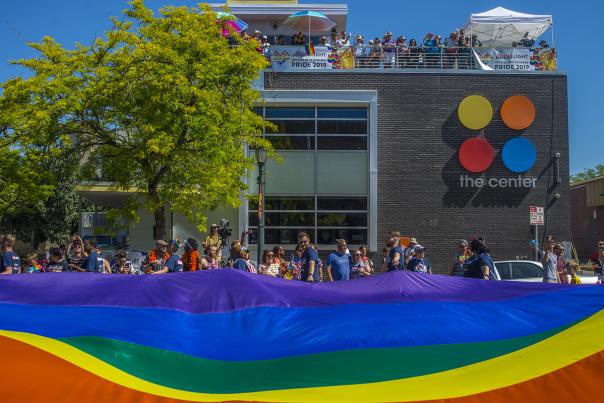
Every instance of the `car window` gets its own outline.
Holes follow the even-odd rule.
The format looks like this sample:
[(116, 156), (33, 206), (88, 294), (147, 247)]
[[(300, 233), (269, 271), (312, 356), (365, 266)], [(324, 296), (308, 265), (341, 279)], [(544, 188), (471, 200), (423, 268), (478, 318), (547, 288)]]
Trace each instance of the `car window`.
[(537, 278), (543, 277), (543, 272), (541, 268), (535, 264), (528, 262), (511, 262), (512, 272), (512, 279), (516, 279)]
[(508, 263), (496, 263), (496, 268), (500, 276), (501, 280), (510, 280), (511, 278), (510, 268), (510, 264)]

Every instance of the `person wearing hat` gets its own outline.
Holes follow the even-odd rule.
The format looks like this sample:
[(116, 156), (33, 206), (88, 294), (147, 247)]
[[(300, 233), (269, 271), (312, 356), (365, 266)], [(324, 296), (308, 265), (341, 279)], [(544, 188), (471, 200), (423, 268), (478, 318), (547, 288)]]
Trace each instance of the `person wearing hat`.
[(222, 258), (222, 252), (221, 250), (223, 241), (219, 233), (219, 227), (216, 223), (210, 225), (210, 232), (204, 239), (202, 243), (204, 249), (207, 253), (209, 246), (215, 246), (218, 251), (218, 260), (220, 261)]
[(436, 45), (436, 42), (433, 34), (429, 32), (424, 38), (423, 45), (426, 50), (426, 56), (425, 54), (426, 61), (425, 63), (428, 68), (432, 67), (436, 67), (439, 63), (438, 56), (439, 49)]
[(360, 68), (365, 67), (369, 54), (370, 48), (365, 45), (364, 39), (362, 35), (357, 34), (355, 38), (355, 42), (353, 46), (354, 53), (355, 59), (355, 67)]
[(148, 273), (154, 272), (162, 269), (164, 263), (170, 258), (170, 254), (167, 249), (168, 245), (164, 240), (157, 240), (154, 249), (150, 251), (145, 262), (142, 267), (143, 272)]
[(392, 32), (388, 31), (384, 36), (382, 41), (383, 55), (383, 64), (385, 68), (395, 67), (396, 44), (392, 37)]
[(169, 258), (164, 262), (163, 266), (160, 270), (152, 272), (151, 274), (164, 274), (170, 272), (183, 272), (183, 264), (181, 258), (177, 253), (177, 252), (180, 247), (180, 243), (176, 240), (172, 240), (169, 245), (170, 253)]
[(403, 250), (404, 267), (405, 266), (406, 268), (406, 266), (413, 256), (415, 252), (414, 253), (414, 249), (418, 244), (417, 239), (412, 237), (413, 238), (410, 238), (408, 246)]
[(407, 265), (407, 270), (414, 272), (418, 272), (431, 274), (431, 266), (429, 262), (425, 257), (425, 253), (426, 249), (420, 245), (416, 245), (414, 248), (414, 256), (412, 257)]
[(406, 55), (408, 51), (408, 47), (406, 42), (406, 38), (403, 34), (397, 38), (395, 43), (396, 47), (396, 64), (398, 68), (403, 68), (405, 63), (405, 55)]
[(257, 274), (256, 267), (250, 262), (249, 257), (249, 251), (246, 246), (242, 246), (239, 250), (239, 256), (234, 260), (233, 265), (233, 269), (239, 270), (245, 272)]

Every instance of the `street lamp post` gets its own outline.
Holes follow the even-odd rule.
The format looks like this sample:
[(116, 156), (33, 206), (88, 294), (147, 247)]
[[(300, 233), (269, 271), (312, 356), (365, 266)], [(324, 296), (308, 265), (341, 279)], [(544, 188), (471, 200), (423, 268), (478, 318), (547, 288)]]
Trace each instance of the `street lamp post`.
[(258, 167), (258, 175), (257, 179), (258, 189), (258, 240), (257, 263), (258, 267), (262, 262), (262, 258), (264, 247), (264, 200), (265, 168), (267, 157), (267, 152), (265, 148), (261, 147), (255, 150), (255, 154)]

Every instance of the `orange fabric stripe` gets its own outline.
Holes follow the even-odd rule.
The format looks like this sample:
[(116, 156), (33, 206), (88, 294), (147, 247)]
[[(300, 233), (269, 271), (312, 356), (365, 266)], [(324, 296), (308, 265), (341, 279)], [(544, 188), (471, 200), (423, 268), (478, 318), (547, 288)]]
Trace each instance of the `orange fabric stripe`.
[[(463, 397), (443, 400), (424, 401), (420, 403), (434, 403), (438, 402), (457, 403), (502, 403), (519, 402), (542, 403), (590, 403), (594, 402), (594, 396), (599, 395), (604, 388), (604, 378), (602, 374), (604, 370), (604, 350), (568, 366), (534, 379), (511, 386), (482, 393)], [(468, 379), (468, 382), (480, 382), (480, 379)], [(490, 376), (486, 372), (485, 377)]]
[[(101, 378), (58, 357), (16, 340), (0, 336), (0, 370), (4, 375), (4, 379), (0, 383), (0, 394), (3, 402), (42, 402), (85, 403), (90, 402), (123, 403), (130, 402), (153, 403), (180, 402), (182, 401), (156, 396), (124, 387)], [(513, 386), (474, 395), (445, 400), (450, 403), (472, 403), (477, 402), (502, 403), (526, 401), (533, 403), (541, 403), (592, 402), (595, 394), (604, 389), (604, 379), (601, 375), (604, 368), (604, 352), (600, 352), (574, 364), (551, 373)], [(468, 382), (480, 382), (480, 379), (468, 379)]]

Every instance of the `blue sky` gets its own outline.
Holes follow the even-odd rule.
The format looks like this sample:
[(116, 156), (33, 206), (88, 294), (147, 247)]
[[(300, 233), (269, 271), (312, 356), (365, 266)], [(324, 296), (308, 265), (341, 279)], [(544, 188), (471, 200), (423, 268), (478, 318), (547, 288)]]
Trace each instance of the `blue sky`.
[[(368, 36), (382, 35), (389, 30), (396, 35), (405, 34), (407, 38), (422, 38), (427, 31), (445, 35), (457, 27), (463, 25), (472, 12), (481, 12), (500, 6), (522, 12), (553, 15), (555, 34), (555, 46), (558, 50), (558, 68), (568, 74), (570, 163), (571, 173), (600, 164), (604, 164), (604, 131), (601, 125), (600, 115), (604, 108), (604, 80), (601, 75), (604, 64), (604, 52), (599, 48), (604, 2), (580, 0), (571, 1), (501, 0), (471, 0), (457, 1), (433, 0), (426, 2), (412, 2), (389, 0), (349, 0), (348, 30)], [(34, 56), (34, 52), (26, 46), (26, 42), (37, 41), (45, 35), (49, 35), (68, 47), (77, 41), (87, 44), (110, 28), (109, 16), (119, 16), (126, 5), (126, 0), (19, 0), (0, 0), (0, 82), (22, 73), (19, 69), (8, 64), (9, 60)], [(181, 0), (146, 0), (147, 5), (155, 9), (165, 5), (194, 5), (199, 1)], [(346, 1), (328, 0), (301, 0), (300, 3), (340, 3)]]

